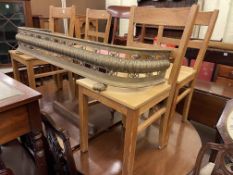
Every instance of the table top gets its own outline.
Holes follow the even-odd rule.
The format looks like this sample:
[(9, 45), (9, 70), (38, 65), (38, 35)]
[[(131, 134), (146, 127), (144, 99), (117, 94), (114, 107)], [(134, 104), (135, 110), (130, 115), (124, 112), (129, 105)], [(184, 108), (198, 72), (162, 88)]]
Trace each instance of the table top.
[(1, 112), (26, 104), (39, 99), (40, 97), (41, 99), (41, 94), (38, 92), (15, 80), (8, 76), (2, 73), (0, 73), (0, 112)]
[(226, 86), (225, 84), (214, 82), (210, 82), (202, 80), (198, 80), (198, 78), (195, 85), (195, 89), (201, 90), (209, 93), (212, 94), (224, 97), (228, 99), (229, 99), (233, 98), (233, 90), (232, 90), (233, 88), (229, 86)]
[[(101, 92), (96, 92), (103, 96), (108, 98), (121, 104), (131, 109), (136, 109), (142, 106), (151, 100), (161, 96), (162, 95), (169, 93), (170, 89), (170, 85), (165, 82), (160, 84), (143, 88), (137, 88), (133, 89), (129, 88), (122, 88), (110, 86), (108, 86), (106, 90)], [(77, 80), (77, 83), (82, 86), (88, 89), (92, 90), (94, 85), (98, 82), (85, 78), (83, 79)]]
[[(159, 125), (155, 124), (137, 136), (137, 141), (136, 154), (134, 168), (134, 175), (184, 175), (189, 173), (194, 167), (198, 153), (202, 145), (200, 137), (195, 129), (190, 122), (182, 122), (181, 116), (176, 115), (174, 118), (174, 123), (172, 128), (168, 145), (164, 149), (160, 150), (156, 148), (158, 141), (158, 135)], [(120, 175), (122, 166), (121, 159), (123, 150), (122, 127), (120, 126), (114, 128), (92, 140), (89, 143), (89, 153), (85, 154), (80, 154), (80, 150), (74, 153), (74, 157), (77, 164), (77, 168), (85, 174), (94, 175), (104, 174), (113, 175)]]

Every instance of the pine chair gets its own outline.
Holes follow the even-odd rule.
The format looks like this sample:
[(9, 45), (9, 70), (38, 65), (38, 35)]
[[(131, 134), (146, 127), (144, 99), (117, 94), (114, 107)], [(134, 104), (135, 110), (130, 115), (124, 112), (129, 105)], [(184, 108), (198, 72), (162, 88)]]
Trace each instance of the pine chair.
[[(198, 74), (200, 70), (202, 62), (204, 58), (206, 51), (208, 47), (208, 44), (213, 32), (218, 15), (218, 10), (215, 10), (211, 12), (199, 12), (195, 21), (195, 25), (202, 26), (206, 26), (208, 27), (203, 40), (190, 40), (188, 46), (190, 48), (194, 48), (199, 49), (199, 51), (193, 67), (181, 66), (181, 68), (176, 85), (174, 98), (172, 104), (171, 112), (169, 118), (170, 123), (168, 127), (171, 128), (172, 122), (175, 114), (176, 106), (182, 99), (185, 99), (182, 117), (183, 115), (183, 121), (187, 121), (190, 105), (194, 89), (195, 82)], [(180, 42), (180, 41), (176, 39), (175, 40), (171, 40), (167, 38), (162, 38), (158, 37), (158, 41), (162, 44), (163, 43), (170, 43), (176, 45)], [(166, 74), (167, 79), (169, 77), (170, 71), (167, 71), (167, 76)], [(162, 30), (161, 33), (163, 32)]]
[(53, 32), (56, 32), (56, 20), (63, 19), (61, 20), (65, 19), (69, 20), (68, 33), (65, 34), (72, 37), (74, 35), (74, 31), (75, 23), (76, 13), (75, 6), (73, 5), (70, 7), (66, 7), (66, 8), (50, 6), (49, 23), (49, 30)]
[[(129, 174), (133, 174), (133, 166), (135, 154), (137, 135), (150, 126), (156, 121), (160, 120), (160, 124), (158, 140), (159, 147), (162, 148), (167, 145), (167, 141), (165, 138), (167, 130), (168, 119), (178, 76), (182, 61), (186, 51), (189, 39), (192, 33), (193, 28), (198, 9), (198, 5), (194, 5), (190, 8), (159, 8), (137, 7), (131, 7), (130, 14), (130, 19), (128, 37), (128, 45), (134, 44), (133, 36), (136, 23), (137, 24), (168, 26), (173, 26), (184, 27), (184, 30), (181, 42), (178, 48), (171, 51), (171, 55), (174, 59), (174, 64), (169, 79), (162, 83), (157, 85), (138, 89), (124, 89), (110, 86), (104, 91), (98, 92), (93, 89), (93, 85), (97, 82), (86, 78), (77, 81), (79, 88), (79, 103), (80, 125), (80, 137), (81, 139), (80, 144), (82, 152), (86, 152), (88, 148), (88, 98), (95, 99), (107, 106), (112, 108), (117, 111), (120, 112), (125, 119), (125, 127), (124, 148), (122, 168), (122, 174), (126, 175)], [(160, 107), (146, 120), (139, 122), (142, 114), (154, 106)], [(159, 47), (153, 46), (155, 50)]]
[[(21, 66), (17, 63), (20, 63), (26, 66), (27, 70), (29, 85), (31, 88), (36, 89), (36, 84), (35, 80), (38, 78), (47, 77), (53, 75), (57, 75), (68, 71), (62, 70), (56, 67), (52, 66), (52, 70), (41, 73), (36, 73), (35, 70), (36, 67), (45, 67), (43, 66), (48, 65), (50, 64), (46, 62), (22, 53), (18, 53), (18, 52), (11, 50), (13, 51), (9, 51), (11, 55), (12, 63), (14, 74), (14, 78), (20, 81), (19, 70), (19, 66)], [(65, 8), (57, 7), (50, 6), (49, 27), (49, 29), (54, 33), (56, 28), (59, 28), (57, 24), (58, 19), (62, 20), (63, 19), (67, 19), (69, 23), (68, 30), (69, 28), (68, 34), (66, 35), (73, 36), (74, 32), (75, 18), (76, 13), (75, 11), (75, 7), (73, 6)], [(61, 88), (60, 78), (56, 76), (56, 81), (58, 88)], [(69, 78), (71, 81), (71, 73), (69, 73)]]
[[(159, 30), (158, 33), (160, 36), (160, 38), (163, 38), (163, 34), (162, 30), (167, 27), (175, 27), (184, 28), (183, 34), (177, 48), (172, 49), (173, 51), (173, 60), (174, 60), (172, 68), (168, 78), (167, 77), (168, 82), (171, 86), (171, 87), (166, 109), (166, 115), (170, 114), (169, 110), (171, 110), (171, 106), (173, 101), (177, 79), (181, 68), (182, 60), (185, 55), (190, 37), (194, 26), (194, 20), (196, 17), (196, 11), (198, 8), (195, 4), (190, 8), (169, 8), (139, 7), (135, 7), (131, 9), (129, 28), (127, 42), (127, 46), (135, 47), (150, 48), (155, 48), (159, 45), (155, 45), (143, 43), (139, 40), (134, 38), (134, 34), (135, 24), (139, 24), (143, 26), (150, 25), (158, 26)], [(170, 40), (174, 40), (171, 37)], [(150, 110), (150, 116), (152, 111)], [(166, 132), (169, 133), (169, 130)]]
[[(105, 10), (95, 10), (87, 8), (86, 12), (86, 16), (85, 33), (85, 39), (89, 40), (100, 41), (100, 38), (104, 43), (108, 43), (109, 34), (110, 30), (111, 22), (111, 15)], [(104, 30), (104, 32), (100, 32), (100, 28), (99, 22), (101, 21), (105, 21), (106, 23)], [(95, 30), (92, 30), (90, 26), (90, 23), (94, 21), (96, 21), (96, 23)]]

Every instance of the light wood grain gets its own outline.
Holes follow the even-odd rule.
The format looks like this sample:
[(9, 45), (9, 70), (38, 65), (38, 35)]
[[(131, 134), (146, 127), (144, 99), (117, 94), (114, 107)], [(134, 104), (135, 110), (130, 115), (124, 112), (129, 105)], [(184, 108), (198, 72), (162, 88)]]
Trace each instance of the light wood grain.
[[(164, 148), (167, 144), (168, 140), (166, 138), (169, 131), (167, 127), (171, 107), (175, 90), (178, 75), (181, 65), (182, 60), (185, 54), (194, 24), (194, 22), (197, 12), (197, 7), (195, 4), (191, 9), (185, 8), (179, 9), (166, 9), (134, 7), (131, 8), (129, 33), (128, 34), (128, 40), (127, 44), (130, 46), (136, 46), (132, 44), (139, 44), (133, 41), (134, 25), (135, 21), (144, 23), (153, 22), (152, 25), (174, 25), (176, 21), (168, 21), (180, 18), (177, 23), (178, 26), (183, 25), (184, 27), (184, 33), (179, 46), (174, 52), (175, 59), (169, 78), (165, 82), (158, 85), (144, 88), (131, 89), (127, 88), (121, 88), (110, 86), (109, 85), (105, 91), (98, 92), (93, 90), (93, 87), (96, 82), (88, 79), (82, 79), (77, 81), (79, 88), (79, 103), (82, 105), (80, 113), (81, 117), (80, 119), (83, 125), (80, 129), (82, 134), (80, 139), (83, 139), (81, 146), (81, 151), (86, 151), (88, 146), (87, 141), (88, 138), (87, 133), (87, 105), (86, 98), (89, 97), (96, 100), (113, 109), (123, 114), (125, 130), (124, 149), (122, 172), (123, 175), (129, 175), (133, 174), (133, 168), (135, 153), (137, 134), (151, 125), (156, 120), (160, 119), (159, 148)], [(158, 104), (160, 104), (155, 112), (139, 125), (138, 122), (142, 113), (147, 111)], [(161, 17), (166, 14), (171, 16), (167, 18)], [(156, 15), (152, 18), (151, 14)], [(163, 27), (161, 27), (161, 35)], [(165, 14), (160, 14), (161, 11)]]
[[(104, 43), (108, 43), (109, 34), (110, 30), (111, 22), (111, 15), (105, 10), (99, 10), (89, 9), (89, 7), (86, 11), (86, 15), (85, 32), (85, 39), (90, 40), (100, 41), (99, 40), (100, 38), (104, 40), (103, 41)], [(104, 32), (100, 32), (99, 26), (98, 24), (100, 20), (106, 22), (106, 24), (104, 28)], [(93, 20), (95, 20), (96, 21), (95, 26), (96, 24), (94, 32), (93, 29), (92, 31), (90, 25)]]
[[(181, 70), (179, 75), (182, 80), (177, 82), (176, 88), (175, 92), (176, 96), (174, 96), (173, 102), (170, 115), (169, 118), (169, 126), (167, 127), (171, 128), (172, 123), (176, 108), (176, 104), (183, 99), (185, 99), (184, 103), (183, 112), (183, 121), (187, 121), (190, 106), (193, 93), (196, 79), (199, 71), (200, 71), (202, 61), (203, 61), (211, 36), (213, 32), (218, 15), (218, 10), (214, 10), (216, 11), (208, 12), (199, 12), (196, 18), (195, 23), (197, 25), (201, 25), (208, 26), (207, 31), (203, 40), (199, 40), (199, 51), (193, 67), (194, 72), (184, 66), (181, 67)], [(181, 91), (179, 90), (185, 86), (188, 86), (188, 90), (183, 92), (179, 92)], [(189, 45), (189, 47), (193, 48), (191, 47), (197, 48), (195, 44), (193, 45)], [(187, 72), (183, 74), (182, 72)], [(178, 79), (179, 81), (179, 76)]]
[[(35, 74), (34, 69), (37, 66), (46, 65), (50, 64), (48, 62), (40, 60), (34, 57), (27, 55), (23, 53), (20, 53), (16, 51), (9, 51), (11, 58), (13, 64), (14, 78), (20, 81), (19, 70), (18, 72), (19, 66), (18, 62), (19, 63), (23, 64), (27, 68), (27, 72), (29, 85), (31, 88), (36, 89), (36, 81), (35, 83), (36, 78), (48, 77), (49, 76), (53, 75), (56, 82), (58, 88), (61, 89), (62, 87), (61, 79), (60, 75), (68, 71), (63, 70), (59, 70), (59, 68), (56, 68), (56, 70), (52, 70), (48, 72)], [(56, 20), (59, 19), (67, 19), (69, 23), (68, 30), (69, 30), (67, 34), (69, 36), (73, 36), (74, 34), (75, 23), (76, 13), (75, 7), (73, 6), (65, 8), (50, 6), (49, 25), (49, 29), (53, 32), (55, 32), (56, 27), (57, 23)], [(73, 78), (69, 72), (69, 78), (71, 86), (71, 87), (75, 86), (73, 84)]]
[(58, 19), (67, 19), (69, 23), (67, 36), (73, 36), (74, 34), (75, 25), (76, 15), (76, 10), (74, 5), (70, 6), (72, 7), (66, 7), (66, 8), (50, 6), (49, 19), (49, 30), (52, 30), (50, 31), (55, 32), (55, 20)]
[[(100, 92), (99, 92), (101, 96), (103, 96), (119, 103), (131, 109), (137, 109), (141, 107), (152, 99), (158, 98), (158, 96), (162, 93), (166, 93), (166, 95), (168, 95), (170, 90), (170, 86), (166, 83), (163, 83), (158, 85), (144, 88), (138, 88), (134, 89), (128, 88), (122, 88), (110, 86), (107, 87), (107, 90)], [(91, 90), (93, 89), (93, 87), (97, 82), (94, 81), (89, 79), (81, 79), (76, 81), (78, 82), (77, 83), (82, 86)]]

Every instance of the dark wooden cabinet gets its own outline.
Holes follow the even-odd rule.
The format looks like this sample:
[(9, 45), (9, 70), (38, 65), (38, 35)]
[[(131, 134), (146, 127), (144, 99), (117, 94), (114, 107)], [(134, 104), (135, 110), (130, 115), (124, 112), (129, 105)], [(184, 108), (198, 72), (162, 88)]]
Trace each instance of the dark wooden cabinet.
[(220, 82), (226, 85), (227, 86), (232, 87), (233, 89), (233, 67), (231, 66), (222, 65), (218, 65), (217, 67), (215, 81), (220, 83)]
[(32, 20), (31, 9), (30, 0), (0, 0), (0, 65), (4, 64), (5, 65), (10, 63), (10, 58), (8, 52), (8, 50), (14, 49), (17, 47), (17, 43), (15, 37), (15, 36), (17, 32), (17, 27), (20, 26), (32, 26)]

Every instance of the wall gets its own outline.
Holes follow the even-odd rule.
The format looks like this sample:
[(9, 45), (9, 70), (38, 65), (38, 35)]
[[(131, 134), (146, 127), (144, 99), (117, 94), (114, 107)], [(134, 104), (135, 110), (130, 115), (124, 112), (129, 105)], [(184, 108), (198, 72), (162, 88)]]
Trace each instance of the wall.
[[(86, 10), (86, 8), (103, 9), (105, 9), (105, 0), (67, 0), (67, 6), (75, 5), (77, 10), (77, 13), (80, 14), (85, 14)], [(33, 15), (39, 15), (48, 16), (49, 14), (49, 5), (60, 6), (61, 6), (61, 0), (31, 0), (32, 12)]]
[[(228, 19), (228, 15), (230, 11), (230, 4), (232, 0), (200, 0), (198, 1), (203, 1), (203, 11), (210, 11), (215, 9), (219, 9), (219, 14), (215, 27), (212, 37), (213, 40), (222, 40), (224, 37), (225, 33), (227, 29), (227, 26), (229, 22)], [(200, 34), (201, 39), (206, 30), (203, 28), (202, 27)]]
[(68, 6), (73, 5), (77, 6), (76, 7), (78, 15), (79, 14), (83, 14), (83, 16), (86, 12), (86, 8), (99, 9), (105, 9), (105, 0), (67, 0), (67, 4)]
[(52, 5), (57, 6), (61, 6), (61, 1), (59, 0), (31, 0), (31, 4), (32, 12), (33, 15), (42, 15), (48, 17), (49, 15), (49, 6)]
[(223, 37), (223, 41), (226, 42), (228, 42), (233, 43), (233, 2), (232, 0), (229, 6), (230, 7), (229, 10), (227, 21), (228, 22), (226, 26), (225, 32)]

